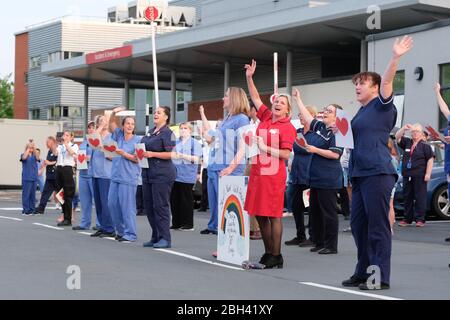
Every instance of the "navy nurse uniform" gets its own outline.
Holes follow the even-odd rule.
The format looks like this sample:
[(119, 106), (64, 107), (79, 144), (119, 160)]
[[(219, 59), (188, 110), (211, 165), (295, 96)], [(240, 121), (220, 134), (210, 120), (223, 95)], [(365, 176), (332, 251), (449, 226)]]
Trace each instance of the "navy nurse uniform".
[(351, 227), (358, 251), (358, 261), (354, 276), (360, 279), (368, 279), (367, 270), (369, 266), (378, 266), (381, 271), (381, 283), (390, 284), (390, 265), (392, 241), (391, 229), (389, 219), (389, 210), (390, 196), (397, 177), (397, 173), (391, 162), (391, 156), (387, 145), (390, 133), (395, 125), (397, 117), (397, 111), (393, 103), (393, 96), (386, 100), (380, 96), (370, 101), (366, 106), (362, 106), (352, 121), (352, 127), (354, 139), (354, 149), (351, 154), (349, 168), (353, 186)]
[[(156, 158), (148, 158), (149, 169), (142, 169), (142, 173), (144, 200), (144, 208), (152, 230), (152, 235), (150, 243), (156, 244), (163, 240), (171, 244), (170, 225), (170, 220), (171, 216), (170, 207), (170, 198), (171, 192), (176, 176), (176, 169), (171, 159), (167, 160)], [(146, 151), (159, 152), (172, 152), (176, 145), (176, 141), (170, 128), (166, 126), (157, 131), (155, 127), (149, 134), (143, 138), (141, 143), (145, 144)]]

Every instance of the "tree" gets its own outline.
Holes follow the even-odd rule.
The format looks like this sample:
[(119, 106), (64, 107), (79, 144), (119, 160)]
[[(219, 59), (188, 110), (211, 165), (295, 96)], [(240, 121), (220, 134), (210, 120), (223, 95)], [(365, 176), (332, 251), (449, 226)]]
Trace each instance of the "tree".
[(13, 110), (14, 90), (14, 85), (10, 79), (11, 79), (11, 74), (1, 79), (0, 80), (0, 118), (13, 118)]

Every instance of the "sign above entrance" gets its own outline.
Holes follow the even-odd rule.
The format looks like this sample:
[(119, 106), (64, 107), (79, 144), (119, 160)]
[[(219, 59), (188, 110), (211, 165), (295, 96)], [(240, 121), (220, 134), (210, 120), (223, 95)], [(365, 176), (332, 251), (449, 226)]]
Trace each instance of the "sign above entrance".
[(131, 57), (133, 53), (133, 48), (130, 44), (129, 46), (126, 46), (118, 48), (111, 49), (103, 51), (92, 53), (86, 55), (86, 64), (90, 65), (93, 64), (110, 61), (124, 58)]

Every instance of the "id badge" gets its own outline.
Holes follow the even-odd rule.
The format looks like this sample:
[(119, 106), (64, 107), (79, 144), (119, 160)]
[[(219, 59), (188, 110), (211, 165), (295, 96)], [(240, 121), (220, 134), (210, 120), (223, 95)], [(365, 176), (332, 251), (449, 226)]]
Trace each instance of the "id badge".
[(407, 169), (411, 169), (412, 168), (412, 164), (410, 159), (407, 164)]

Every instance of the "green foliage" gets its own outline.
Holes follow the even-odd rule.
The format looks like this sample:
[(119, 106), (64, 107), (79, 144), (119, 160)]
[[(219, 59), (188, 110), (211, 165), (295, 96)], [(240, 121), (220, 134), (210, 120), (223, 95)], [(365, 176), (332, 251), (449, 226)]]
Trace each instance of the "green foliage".
[(14, 91), (14, 85), (10, 79), (11, 79), (11, 75), (8, 76), (1, 79), (0, 80), (0, 118), (13, 118), (13, 111)]

